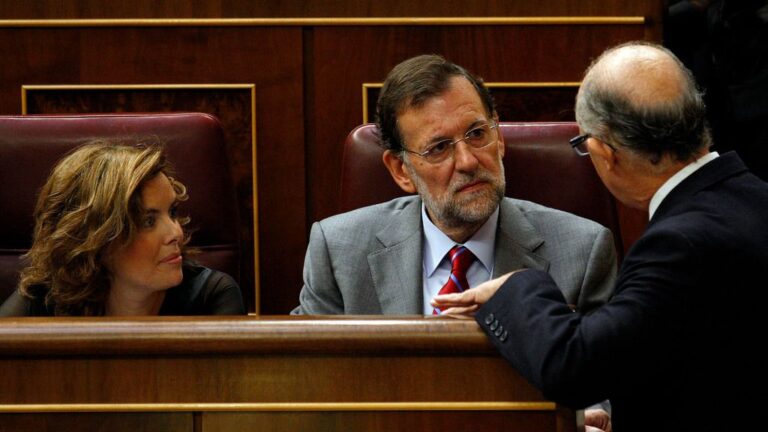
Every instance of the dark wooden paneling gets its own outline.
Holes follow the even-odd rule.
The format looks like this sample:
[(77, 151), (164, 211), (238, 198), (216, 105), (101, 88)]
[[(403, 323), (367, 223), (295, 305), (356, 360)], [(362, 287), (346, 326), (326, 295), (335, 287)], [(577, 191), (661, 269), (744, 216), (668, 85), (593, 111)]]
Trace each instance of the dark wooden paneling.
[[(493, 86), (490, 90), (495, 102), (500, 121), (525, 121), (536, 122), (559, 121), (575, 121), (574, 108), (574, 103), (578, 87), (574, 86), (546, 86), (526, 87), (511, 85), (506, 85)], [(367, 97), (366, 105), (368, 115), (367, 122), (375, 122), (376, 103), (381, 87), (367, 87), (366, 91)]]
[[(295, 27), (263, 28), (206, 28), (173, 27), (169, 28), (0, 28), (0, 114), (21, 114), (20, 87), (25, 84), (198, 84), (210, 83), (256, 84), (256, 116), (258, 167), (259, 237), (261, 253), (261, 287), (288, 286), (297, 288), (288, 295), (274, 288), (263, 290), (261, 310), (272, 312), (287, 311), (294, 305), (297, 291), (301, 284), (301, 268), (306, 241), (304, 202), (305, 194), (301, 28)], [(195, 109), (221, 115), (232, 122), (229, 129), (234, 131), (232, 161), (240, 192), (243, 224), (249, 224), (252, 207), (250, 180), (251, 161), (250, 140), (242, 136), (250, 127), (250, 107), (222, 96), (223, 104), (203, 98), (193, 103)], [(82, 96), (66, 103), (33, 99), (33, 109), (38, 112), (108, 111), (109, 107), (99, 102), (85, 103)], [(177, 103), (161, 93), (155, 99), (112, 101), (115, 111), (176, 108)], [(253, 291), (253, 287), (245, 286), (242, 291)], [(244, 225), (245, 234), (253, 230)]]
[(206, 413), (203, 417), (203, 427), (205, 431), (226, 432), (237, 430), (260, 431), (295, 431), (306, 430), (307, 425), (315, 425), (314, 430), (343, 432), (350, 431), (382, 432), (401, 431), (440, 432), (513, 431), (540, 432), (556, 430), (556, 418), (545, 412), (473, 411), (435, 411), (427, 412), (419, 411), (349, 412), (341, 411), (337, 412), (270, 413)]
[[(478, 356), (394, 355), (383, 357), (347, 353), (340, 355), (258, 355), (196, 356), (181, 358), (175, 355), (169, 356), (137, 357), (131, 354), (119, 357), (81, 359), (77, 357), (25, 360), (0, 360), (5, 389), (0, 398), (0, 404), (171, 403), (210, 403), (367, 402), (408, 401), (412, 402), (503, 401), (517, 400), (544, 401), (540, 393), (524, 382), (502, 358), (491, 354), (482, 359)], [(446, 371), (465, 371), (452, 379), (451, 387), (442, 387)], [(391, 383), (385, 386), (370, 383)]]
[(34, 432), (65, 431), (74, 432), (78, 431), (89, 432), (193, 432), (192, 423), (192, 413), (35, 413), (33, 414), (0, 414), (0, 432)]
[(128, 3), (105, 0), (40, 0), (25, 2), (10, 0), (0, 0), (0, 18), (12, 19), (59, 18), (152, 18), (253, 17), (471, 17), (494, 16), (656, 16), (664, 3), (659, 0), (642, 0), (631, 2), (620, 2), (613, 0), (593, 0), (589, 1), (567, 0), (540, 2), (529, 2), (502, 0), (490, 0), (469, 2), (462, 0), (446, 0), (439, 2), (415, 2), (411, 0), (393, 0), (386, 2), (371, 0), (342, 0), (264, 1), (234, 0), (210, 0), (206, 1), (170, 0), (159, 2), (151, 0), (138, 0)]
[(573, 107), (577, 91), (576, 87), (536, 87), (532, 88), (492, 88), (491, 92), (496, 102), (500, 120), (505, 121), (529, 121), (534, 122), (557, 121), (575, 121), (574, 109)]
[[(178, 412), (178, 418), (189, 424), (188, 411), (199, 417), (200, 430), (370, 430), (439, 430), (453, 420), (472, 425), (478, 430), (536, 430), (576, 431), (574, 412), (549, 402), (502, 359), (473, 320), (420, 317), (389, 319), (352, 318), (336, 319), (283, 317), (277, 318), (185, 318), (155, 317), (142, 319), (76, 319), (6, 319), (0, 330), (0, 412), (25, 412), (18, 424), (37, 411), (50, 419), (51, 411), (72, 412), (95, 410), (120, 413), (132, 425), (138, 412)], [(70, 414), (88, 426), (110, 416), (106, 413)], [(148, 424), (156, 419), (149, 418), (147, 424), (138, 423), (138, 430), (152, 430)], [(460, 371), (447, 379), (445, 371)], [(178, 430), (175, 424), (169, 419), (169, 430)]]

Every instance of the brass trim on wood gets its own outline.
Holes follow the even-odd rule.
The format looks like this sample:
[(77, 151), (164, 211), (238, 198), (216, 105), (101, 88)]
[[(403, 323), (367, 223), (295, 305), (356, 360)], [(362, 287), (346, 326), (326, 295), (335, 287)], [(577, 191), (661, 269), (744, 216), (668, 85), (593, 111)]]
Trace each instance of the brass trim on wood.
[[(257, 162), (256, 121), (256, 85), (252, 83), (248, 84), (206, 83), (202, 84), (92, 84), (38, 85), (21, 85), (21, 115), (28, 115), (28, 92), (38, 90), (42, 91), (69, 90), (188, 90), (198, 89), (211, 90), (236, 89), (249, 90), (251, 102), (251, 135), (252, 165), (253, 213), (253, 220), (254, 290), (255, 315), (259, 315), (260, 288), (259, 245), (258, 216)], [(68, 113), (74, 115), (78, 113)]]
[[(560, 88), (570, 87), (577, 88), (582, 84), (579, 82), (487, 82), (483, 84), (488, 88)], [(368, 89), (375, 88), (381, 88), (384, 84), (380, 82), (378, 83), (362, 83), (362, 122), (363, 124), (371, 122), (368, 110)]]
[(257, 153), (256, 92), (256, 84), (249, 84), (251, 95), (251, 124), (252, 172), (253, 212), (252, 210), (253, 228), (254, 286), (254, 313), (256, 316), (260, 315), (260, 267), (259, 226), (258, 222), (259, 216), (257, 177), (258, 168), (257, 161)]
[(118, 19), (22, 19), (0, 20), (0, 28), (73, 27), (169, 27), (206, 26), (369, 26), (418, 25), (422, 26), (439, 25), (641, 25), (646, 24), (646, 18), (642, 16), (535, 16), (533, 17), (379, 17), (319, 18), (170, 18), (152, 19), (140, 18)]
[(283, 412), (380, 411), (556, 411), (556, 404), (551, 402), (285, 402), (279, 403), (89, 403), (61, 404), (0, 404), (0, 413), (84, 412), (177, 412), (195, 411), (218, 412)]

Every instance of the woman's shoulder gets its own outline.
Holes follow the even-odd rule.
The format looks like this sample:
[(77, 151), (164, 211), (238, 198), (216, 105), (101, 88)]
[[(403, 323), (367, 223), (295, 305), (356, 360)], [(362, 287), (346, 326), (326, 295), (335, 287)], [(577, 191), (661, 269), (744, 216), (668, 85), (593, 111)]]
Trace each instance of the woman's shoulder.
[(54, 316), (54, 309), (53, 305), (46, 305), (45, 299), (47, 290), (44, 286), (40, 285), (30, 286), (27, 290), (28, 294), (23, 294), (17, 289), (6, 299), (0, 307), (0, 316), (6, 317), (17, 316)]
[(228, 289), (235, 286), (239, 291), (239, 286), (233, 277), (226, 273), (212, 268), (206, 267), (195, 262), (184, 263), (183, 270), (183, 280), (180, 286), (193, 295), (203, 292), (214, 290)]
[(183, 270), (184, 278), (179, 286), (172, 288), (168, 291), (162, 314), (171, 315), (175, 314), (182, 315), (240, 314), (245, 313), (240, 288), (236, 281), (229, 275), (223, 272), (203, 266), (194, 262), (184, 263)]

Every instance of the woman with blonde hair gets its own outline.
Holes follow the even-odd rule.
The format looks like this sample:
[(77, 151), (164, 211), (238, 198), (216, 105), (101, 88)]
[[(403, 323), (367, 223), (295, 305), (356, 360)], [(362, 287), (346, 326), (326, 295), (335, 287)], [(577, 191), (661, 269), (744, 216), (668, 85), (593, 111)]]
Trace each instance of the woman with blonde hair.
[(174, 178), (160, 146), (132, 146), (103, 142), (94, 142), (77, 148), (58, 163), (40, 192), (35, 209), (35, 227), (32, 247), (24, 257), (28, 266), (22, 270), (17, 291), (0, 307), (0, 316), (102, 316), (245, 314), (240, 288), (235, 281), (226, 274), (197, 265), (186, 258), (187, 237), (182, 228), (189, 218), (180, 218), (177, 213), (178, 204), (187, 199), (186, 187)]

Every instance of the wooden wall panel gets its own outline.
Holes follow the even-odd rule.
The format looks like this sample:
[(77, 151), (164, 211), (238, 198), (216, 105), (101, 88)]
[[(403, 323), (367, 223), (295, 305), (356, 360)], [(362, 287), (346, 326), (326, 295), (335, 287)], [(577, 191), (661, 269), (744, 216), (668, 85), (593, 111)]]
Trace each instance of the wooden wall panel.
[[(288, 355), (279, 353), (268, 355), (195, 355), (182, 358), (176, 355), (157, 355), (142, 357), (130, 355), (83, 359), (80, 355), (64, 358), (8, 359), (0, 359), (1, 372), (6, 389), (0, 397), (0, 404), (49, 404), (228, 403), (278, 403), (385, 402), (395, 400), (418, 402), (454, 402), (471, 400), (486, 401), (485, 393), (492, 393), (500, 400), (545, 401), (540, 393), (529, 385), (515, 385), (521, 381), (501, 356), (487, 353), (482, 361), (476, 356), (390, 354), (385, 357), (353, 353), (326, 355)], [(466, 371), (451, 380), (452, 386), (443, 388), (446, 371)], [(477, 364), (482, 363), (485, 370), (469, 373)], [(304, 388), (304, 383), (311, 382), (313, 386)], [(383, 387), (371, 383), (389, 383)], [(431, 368), (439, 363), (441, 368)]]
[(514, 431), (541, 432), (557, 430), (556, 419), (544, 412), (538, 413), (517, 413), (488, 411), (484, 412), (448, 411), (416, 412), (400, 411), (369, 412), (339, 412), (275, 413), (204, 413), (202, 421), (204, 431), (225, 432), (237, 430), (260, 431), (303, 431), (309, 423), (315, 426), (317, 431), (361, 431), (372, 432), (415, 431), (426, 432), (430, 431), (475, 432), (479, 430), (478, 419), (482, 419), (482, 431)]
[[(513, 83), (486, 83), (495, 102), (500, 121), (575, 121), (574, 102), (578, 88), (577, 84), (551, 85), (547, 83)], [(367, 123), (375, 121), (376, 103), (381, 87), (380, 86), (369, 86), (364, 89), (365, 94), (364, 101), (363, 121)]]
[[(0, 393), (0, 431), (4, 425), (2, 414), (23, 414), (9, 417), (20, 425), (36, 424), (28, 416), (39, 414), (47, 419), (60, 412), (80, 419), (81, 430), (99, 430), (98, 424), (112, 413), (124, 414), (127, 422), (144, 427), (136, 430), (157, 430), (152, 423), (163, 421), (162, 416), (149, 416), (142, 426), (139, 413), (169, 414), (165, 420), (172, 431), (192, 413), (195, 431), (236, 430), (316, 431), (397, 430), (443, 431), (448, 423), (471, 425), (477, 430), (533, 431), (576, 431), (574, 411), (548, 401), (501, 357), (474, 321), (426, 317), (375, 318), (343, 317), (339, 319), (222, 317), (150, 317), (142, 319), (67, 318), (9, 319), (0, 328), (0, 378), (4, 391)], [(447, 380), (446, 371), (460, 371)]]
[(44, 432), (52, 431), (115, 432), (193, 432), (193, 413), (148, 413), (45, 413), (23, 414), (0, 414), (0, 432)]
[(254, 17), (279, 18), (302, 17), (492, 17), (515, 16), (624, 16), (631, 15), (656, 17), (660, 15), (664, 2), (657, 0), (640, 0), (632, 2), (623, 2), (615, 0), (563, 0), (540, 2), (531, 2), (500, 0), (488, 0), (468, 2), (464, 0), (444, 0), (438, 3), (433, 2), (405, 0), (392, 0), (385, 2), (373, 0), (313, 0), (291, 1), (263, 0), (210, 0), (204, 1), (182, 0), (167, 0), (160, 2), (152, 0), (138, 0), (128, 3), (105, 0), (40, 0), (21, 2), (14, 0), (0, 0), (0, 19), (85, 18), (231, 18)]

